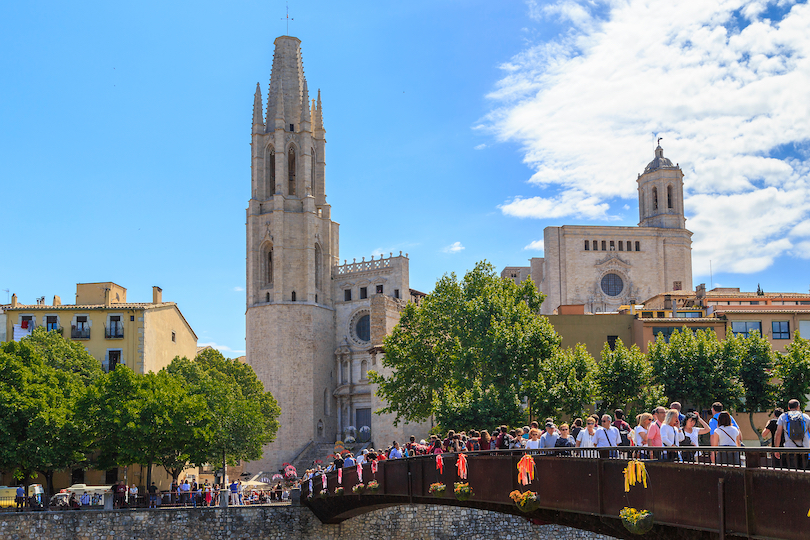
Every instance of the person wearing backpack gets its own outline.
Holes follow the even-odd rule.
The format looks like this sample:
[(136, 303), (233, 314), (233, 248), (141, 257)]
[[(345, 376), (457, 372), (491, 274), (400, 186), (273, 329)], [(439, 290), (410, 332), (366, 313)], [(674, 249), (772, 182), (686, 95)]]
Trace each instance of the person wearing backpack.
[(620, 438), (620, 443), (616, 446), (631, 446), (631, 427), (623, 418), (624, 414), (622, 409), (615, 409), (614, 413), (615, 419), (612, 424), (612, 425), (618, 429)]
[[(778, 441), (783, 433), (784, 435), (784, 448), (810, 448), (810, 417), (800, 410), (800, 402), (796, 399), (791, 399), (788, 403), (788, 411), (781, 415), (777, 422), (777, 430), (774, 438)], [(803, 469), (807, 468), (807, 454), (788, 454), (788, 463), (790, 468), (796, 468)], [(779, 459), (779, 453), (774, 453), (775, 457)]]

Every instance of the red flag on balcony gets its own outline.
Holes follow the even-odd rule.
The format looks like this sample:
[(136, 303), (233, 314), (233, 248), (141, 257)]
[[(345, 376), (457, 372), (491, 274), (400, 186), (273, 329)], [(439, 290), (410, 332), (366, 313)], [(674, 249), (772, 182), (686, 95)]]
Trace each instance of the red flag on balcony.
[(358, 463), (357, 465), (357, 469), (358, 483), (362, 483), (363, 481), (362, 477), (363, 473), (363, 468), (362, 464)]
[(337, 480), (338, 478), (338, 484), (341, 485), (342, 485), (342, 468), (339, 468), (338, 471)]
[(436, 466), (437, 470), (439, 470), (441, 475), (443, 472), (443, 462), (441, 454), (437, 454), (436, 457)]

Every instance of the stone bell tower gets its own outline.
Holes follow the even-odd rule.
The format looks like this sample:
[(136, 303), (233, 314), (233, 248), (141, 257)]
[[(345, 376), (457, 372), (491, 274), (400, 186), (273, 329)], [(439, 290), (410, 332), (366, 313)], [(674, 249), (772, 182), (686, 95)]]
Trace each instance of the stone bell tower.
[(646, 167), (644, 171), (637, 179), (639, 198), (640, 227), (651, 227), (685, 229), (685, 222), (683, 200), (683, 172), (677, 164), (673, 164), (669, 159), (664, 157), (662, 148), (659, 144), (655, 150), (655, 157)]
[(320, 94), (311, 102), (304, 72), (299, 38), (282, 36), (276, 39), (265, 116), (259, 84), (254, 96), (251, 149), (251, 195), (247, 209), (246, 358), (268, 391), (272, 392), (281, 407), (280, 428), (275, 442), (266, 447), (264, 458), (253, 466), (258, 470), (274, 471), (297, 454), (308, 440), (324, 442), (332, 440), (337, 427), (329, 402), (334, 388), (335, 321), (331, 285), (331, 269), (338, 259), (338, 224), (331, 220), (331, 207), (326, 203), (324, 172), (325, 135)]

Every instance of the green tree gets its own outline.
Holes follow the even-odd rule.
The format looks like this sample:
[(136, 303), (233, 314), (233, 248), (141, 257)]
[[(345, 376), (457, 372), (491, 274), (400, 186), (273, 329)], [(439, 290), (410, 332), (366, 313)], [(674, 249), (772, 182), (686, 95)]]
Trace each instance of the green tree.
[(236, 360), (226, 359), (218, 350), (205, 350), (192, 361), (185, 358), (176, 357), (168, 367), (168, 371), (182, 378), (191, 393), (202, 397), (211, 413), (207, 427), (211, 439), (201, 450), (203, 455), (199, 457), (197, 463), (222, 461), (224, 471), (228, 463), (233, 464), (238, 460), (258, 460), (262, 455), (262, 447), (274, 440), (278, 427), (279, 406), (270, 392), (266, 392), (250, 366)]
[(716, 400), (722, 401), (729, 410), (735, 410), (743, 390), (738, 378), (740, 361), (739, 356), (724, 347), (712, 330), (699, 330), (694, 333), (685, 327), (682, 332), (676, 331), (671, 335), (668, 344), (661, 333), (649, 348), (649, 356), (657, 382), (663, 386), (665, 394), (671, 399), (691, 402), (701, 409)]
[(505, 419), (524, 419), (519, 403), (529, 399), (533, 381), (559, 346), (560, 339), (546, 318), (537, 314), (544, 297), (529, 279), (517, 285), (511, 280), (497, 277), (491, 264), (481, 261), (459, 281), (455, 274), (445, 275), (438, 281), (434, 290), (418, 305), (408, 304), (391, 334), (384, 339), (385, 355), (382, 364), (385, 372), (369, 372), (370, 381), (378, 385), (377, 395), (387, 404), (377, 413), (393, 413), (396, 421), (423, 421), (434, 415), (438, 424), (447, 426), (450, 421), (476, 421), (479, 427), (499, 424)]
[(526, 384), (533, 416), (542, 419), (547, 417), (558, 418), (566, 417), (571, 419), (582, 414), (585, 409), (593, 403), (595, 393), (594, 376), (596, 364), (584, 345), (579, 344), (572, 349), (557, 349), (549, 359), (541, 364), (538, 374)]
[[(661, 399), (663, 390), (659, 387), (649, 390), (653, 385), (653, 368), (646, 355), (635, 345), (628, 349), (619, 338), (613, 351), (606, 343), (601, 353), (601, 360), (598, 364), (595, 375), (596, 393), (601, 398), (603, 409), (610, 412), (618, 408), (622, 408), (631, 424), (636, 415), (662, 403)], [(648, 403), (651, 397), (654, 403)]]
[(147, 465), (147, 485), (151, 485), (151, 471), (154, 464), (162, 465), (176, 479), (189, 462), (202, 462), (200, 448), (206, 448), (211, 434), (206, 430), (211, 414), (204, 399), (187, 391), (183, 379), (164, 370), (157, 373), (137, 374), (125, 366), (119, 366), (111, 372), (99, 378), (80, 401), (80, 415), (92, 436), (98, 452), (96, 462), (99, 467), (105, 469), (137, 463)]
[(798, 332), (795, 332), (792, 342), (786, 346), (786, 353), (778, 353), (775, 371), (775, 375), (780, 381), (777, 388), (777, 404), (786, 410), (789, 399), (799, 399), (803, 411), (807, 403), (807, 395), (810, 391), (810, 340), (801, 338)]
[(740, 410), (748, 412), (750, 425), (762, 444), (761, 428), (754, 426), (753, 414), (773, 406), (776, 388), (771, 382), (775, 361), (775, 355), (768, 340), (755, 331), (747, 337), (729, 335), (724, 341), (724, 346), (727, 350), (726, 354), (731, 355), (737, 354), (740, 359), (739, 375), (744, 391), (744, 402)]
[(22, 343), (26, 343), (39, 353), (47, 365), (59, 370), (75, 374), (81, 379), (85, 386), (90, 384), (103, 374), (100, 362), (90, 355), (81, 343), (65, 339), (61, 334), (55, 331), (47, 331), (41, 327), (36, 327), (32, 334), (22, 339)]
[(84, 387), (80, 378), (76, 373), (56, 369), (47, 364), (37, 348), (24, 339), (22, 342), (9, 342), (0, 347), (0, 441), (0, 468), (16, 471), (16, 475), (27, 485), (34, 471), (41, 472), (46, 479), (47, 493), (53, 493), (53, 475), (55, 471), (66, 468), (83, 461), (88, 442), (74, 420), (75, 400), (82, 392)]

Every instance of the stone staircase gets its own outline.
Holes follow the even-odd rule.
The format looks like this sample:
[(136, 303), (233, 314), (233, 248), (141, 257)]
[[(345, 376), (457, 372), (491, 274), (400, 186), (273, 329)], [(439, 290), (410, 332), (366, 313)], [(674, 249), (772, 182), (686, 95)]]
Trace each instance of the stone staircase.
[(332, 460), (326, 457), (334, 452), (334, 443), (313, 443), (306, 447), (303, 452), (292, 461), (292, 464), (296, 469), (299, 476), (303, 474), (307, 469), (313, 467), (313, 462), (317, 459), (322, 460), (325, 468)]

